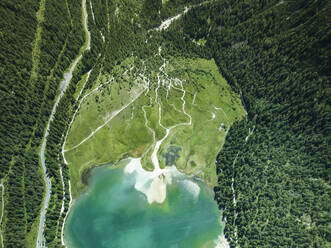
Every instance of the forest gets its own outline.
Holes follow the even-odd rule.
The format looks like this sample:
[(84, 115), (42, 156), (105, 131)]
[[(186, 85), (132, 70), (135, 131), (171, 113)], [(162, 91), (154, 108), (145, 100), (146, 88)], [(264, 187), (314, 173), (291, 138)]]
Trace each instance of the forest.
[(4, 218), (1, 229), (3, 236), (5, 247), (32, 247), (36, 237), (36, 228), (39, 223), (39, 213), (44, 191), (43, 179), (39, 162), (39, 150), (43, 135), (58, 88), (59, 83), (62, 79), (64, 72), (78, 52), (84, 37), (82, 31), (80, 1), (61, 2), (53, 1), (1, 1), (0, 5), (1, 17), (0, 23), (1, 37), (1, 49), (0, 54), (1, 58), (0, 97), (1, 106), (0, 129), (0, 151), (1, 157), (0, 176), (5, 186), (5, 204)]
[(170, 32), (176, 32), (189, 39), (206, 39), (206, 47), (215, 59), (222, 73), (235, 91), (241, 94), (248, 113), (247, 119), (236, 123), (230, 129), (223, 148), (217, 157), (217, 172), (219, 176), (219, 187), (215, 187), (215, 197), (226, 221), (225, 234), (233, 247), (330, 247), (330, 225), (331, 218), (330, 211), (331, 200), (330, 177), (330, 147), (331, 129), (330, 86), (331, 6), (329, 1), (223, 1), (193, 9)]
[[(326, 0), (307, 0), (287, 1), (265, 0), (215, 0), (199, 5), (202, 1), (193, 0), (143, 1), (115, 1), (88, 0), (86, 4), (88, 15), (88, 26), (91, 33), (91, 50), (85, 53), (64, 96), (61, 100), (51, 127), (46, 149), (46, 166), (52, 182), (52, 193), (46, 217), (44, 236), (48, 247), (61, 247), (61, 227), (69, 204), (68, 169), (60, 155), (62, 143), (71, 118), (79, 100), (73, 97), (78, 83), (87, 72), (92, 71), (83, 92), (89, 89), (102, 71), (108, 72), (126, 58), (133, 55), (143, 59), (151, 55), (151, 51), (161, 43), (165, 48), (165, 56), (201, 57), (215, 60), (221, 72), (236, 93), (240, 94), (248, 116), (231, 126), (224, 145), (217, 158), (217, 170), (219, 186), (214, 188), (215, 196), (226, 224), (225, 234), (232, 247), (330, 247), (331, 199), (330, 179), (331, 103), (330, 63), (331, 53), (331, 3)], [(1, 226), (5, 247), (34, 247), (44, 189), (44, 182), (40, 164), (39, 152), (45, 130), (64, 72), (79, 53), (86, 39), (82, 24), (81, 0), (62, 1), (42, 0), (2, 0), (0, 4), (0, 95), (0, 179), (5, 188), (5, 211)], [(174, 22), (168, 29), (160, 32), (153, 30), (162, 21), (183, 11), (186, 6), (192, 7), (183, 17)], [(60, 166), (64, 177), (64, 190), (60, 176)], [(61, 211), (63, 195), (65, 191), (64, 212)]]

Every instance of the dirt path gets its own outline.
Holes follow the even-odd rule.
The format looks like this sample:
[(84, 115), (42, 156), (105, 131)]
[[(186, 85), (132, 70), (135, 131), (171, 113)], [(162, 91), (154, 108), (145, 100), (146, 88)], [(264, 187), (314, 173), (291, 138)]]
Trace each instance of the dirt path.
[(2, 212), (1, 210), (0, 226), (0, 232), (1, 244), (1, 248), (3, 248), (4, 247), (3, 240), (2, 226), (3, 217), (4, 213), (4, 193), (5, 189), (3, 183), (1, 183), (0, 186), (2, 188), (1, 201), (1, 206)]
[[(40, 160), (42, 167), (46, 189), (42, 207), (40, 215), (40, 220), (37, 239), (36, 247), (38, 248), (42, 247), (46, 247), (45, 243), (44, 234), (43, 236), (45, 223), (46, 214), (49, 203), (51, 192), (51, 181), (47, 174), (47, 169), (45, 163), (45, 152), (47, 141), (48, 133), (49, 135), (50, 124), (53, 119), (56, 112), (57, 107), (67, 88), (71, 80), (73, 72), (83, 55), (79, 55), (73, 62), (70, 67), (69, 72), (64, 73), (64, 80), (60, 84), (60, 94), (56, 97), (56, 101), (54, 105), (49, 119), (47, 124), (42, 143), (39, 156), (40, 156)], [(86, 4), (86, 0), (82, 0), (82, 4), (84, 20), (84, 25), (85, 29), (88, 34), (88, 40), (85, 49), (86, 50), (90, 49), (90, 33), (87, 28), (87, 19)], [(63, 183), (63, 178), (61, 178), (61, 179)]]
[(201, 5), (207, 4), (213, 1), (205, 1), (205, 2), (187, 7), (184, 8), (184, 11), (183, 11), (175, 16), (169, 18), (165, 20), (156, 28), (154, 28), (148, 31), (155, 30), (160, 31), (165, 30), (171, 25), (173, 21), (178, 20), (182, 15), (186, 14), (189, 10), (193, 8), (203, 6)]

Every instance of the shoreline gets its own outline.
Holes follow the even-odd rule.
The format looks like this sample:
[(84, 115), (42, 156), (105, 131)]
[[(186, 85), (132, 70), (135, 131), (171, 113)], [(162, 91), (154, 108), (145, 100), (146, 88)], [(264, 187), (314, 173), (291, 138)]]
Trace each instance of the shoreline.
[[(63, 233), (64, 235), (65, 226), (67, 225), (67, 221), (71, 213), (72, 207), (79, 198), (85, 194), (89, 193), (88, 189), (91, 185), (91, 179), (93, 175), (93, 170), (104, 166), (109, 170), (122, 168), (124, 174), (128, 174), (137, 173), (136, 169), (141, 170), (145, 173), (152, 175), (154, 173), (151, 171), (147, 171), (140, 166), (141, 164), (139, 163), (141, 158), (136, 158), (125, 156), (116, 163), (105, 163), (93, 166), (87, 169), (90, 172), (86, 172), (85, 175), (88, 175), (86, 189), (76, 197), (71, 199), (66, 217), (64, 220)], [(185, 188), (187, 186), (187, 193), (192, 195), (194, 198), (198, 196), (200, 192), (200, 187), (198, 184), (198, 182), (205, 184), (207, 186), (203, 189), (209, 191), (211, 195), (213, 203), (215, 202), (214, 197), (214, 192), (206, 182), (202, 179), (194, 175), (190, 174), (183, 173), (177, 170), (177, 167), (173, 166), (168, 166), (171, 172), (171, 170), (176, 173), (172, 176), (180, 176), (182, 175), (186, 177), (181, 182)], [(222, 220), (222, 211), (218, 210), (220, 215), (218, 222), (221, 228), (222, 233), (221, 233), (213, 240), (214, 248), (229, 248), (229, 244), (225, 237), (224, 232), (223, 234), (225, 224)], [(153, 203), (148, 200), (146, 193), (154, 193), (152, 192), (143, 192), (138, 188), (134, 184), (134, 188), (145, 195), (149, 204)], [(173, 180), (170, 178), (165, 185), (172, 184)], [(191, 190), (191, 184), (195, 184), (199, 189), (196, 191), (194, 186)], [(135, 175), (136, 185), (139, 179)], [(160, 202), (154, 201), (158, 204), (162, 204), (164, 202)], [(165, 179), (168, 175), (163, 174)], [(186, 181), (190, 182), (186, 185)], [(153, 182), (150, 186), (153, 187)], [(166, 199), (167, 195), (164, 196)], [(156, 191), (158, 194), (160, 192)]]

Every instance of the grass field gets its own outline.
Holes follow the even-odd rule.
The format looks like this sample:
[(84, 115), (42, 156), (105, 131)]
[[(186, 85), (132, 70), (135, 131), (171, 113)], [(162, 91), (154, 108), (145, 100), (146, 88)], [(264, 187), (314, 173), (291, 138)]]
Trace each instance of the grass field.
[(214, 60), (196, 59), (172, 58), (161, 66), (163, 62), (160, 57), (142, 64), (133, 58), (129, 58), (119, 65), (108, 75), (104, 75), (94, 84), (100, 88), (89, 95), (82, 103), (71, 128), (65, 146), (65, 155), (70, 167), (71, 184), (73, 196), (76, 197), (86, 188), (81, 179), (83, 173), (86, 169), (105, 163), (116, 162), (125, 157), (142, 157), (143, 167), (148, 170), (153, 170), (153, 165), (150, 158), (156, 141), (162, 139), (166, 132), (166, 128), (172, 128), (166, 140), (162, 143), (158, 155), (160, 167), (166, 166), (166, 162), (175, 164), (180, 171), (200, 177), (212, 187), (217, 183), (217, 178), (215, 166), (215, 159), (223, 143), (227, 130), (234, 121), (243, 117), (245, 112), (238, 95), (234, 94), (225, 80), (220, 74)]

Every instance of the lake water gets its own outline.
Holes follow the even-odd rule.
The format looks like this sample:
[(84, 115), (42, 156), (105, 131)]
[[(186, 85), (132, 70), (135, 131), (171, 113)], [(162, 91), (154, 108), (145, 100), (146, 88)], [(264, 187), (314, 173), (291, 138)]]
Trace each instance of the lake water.
[[(75, 201), (68, 219), (65, 230), (65, 238), (67, 246), (71, 248), (112, 248), (190, 248), (215, 247), (218, 236), (223, 233), (222, 227), (219, 222), (220, 218), (220, 213), (213, 198), (213, 192), (202, 181), (180, 174), (172, 179), (172, 183), (167, 185), (167, 198), (162, 204), (155, 203), (149, 204), (145, 195), (134, 188), (136, 178), (134, 174), (125, 173), (124, 168), (129, 160), (125, 160), (116, 165), (103, 166), (93, 169), (89, 183), (89, 189)], [(190, 184), (197, 184), (200, 188), (198, 195), (190, 189)]]

